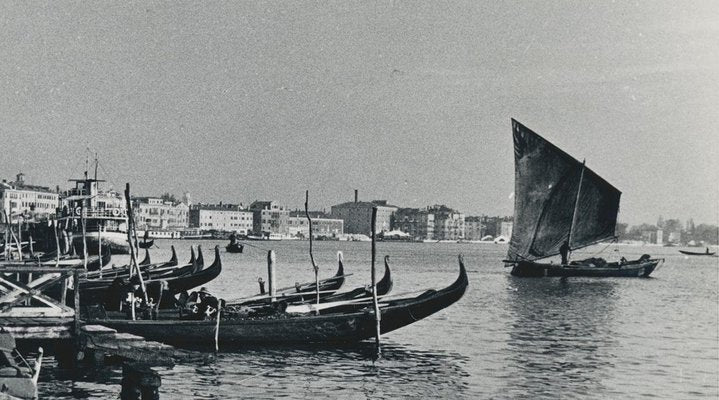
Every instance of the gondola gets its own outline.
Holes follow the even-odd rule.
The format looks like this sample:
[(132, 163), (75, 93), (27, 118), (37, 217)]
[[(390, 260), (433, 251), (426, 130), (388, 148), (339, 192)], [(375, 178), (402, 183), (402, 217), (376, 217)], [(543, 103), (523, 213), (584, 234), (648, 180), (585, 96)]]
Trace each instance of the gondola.
[[(143, 274), (143, 277), (152, 275), (154, 273), (169, 269), (174, 269), (178, 264), (177, 256), (174, 246), (171, 246), (172, 256), (167, 262), (155, 264), (152, 263), (148, 251), (142, 262), (139, 263), (140, 270)], [(128, 278), (130, 274), (130, 268), (128, 264), (120, 267), (102, 269), (102, 278), (100, 278), (100, 271), (95, 271), (89, 272), (83, 275), (84, 279), (90, 281), (96, 281), (103, 280), (111, 282), (114, 279), (119, 277)], [(191, 260), (188, 264), (192, 264), (194, 261), (194, 250), (191, 250), (193, 254)]]
[(225, 246), (227, 252), (230, 253), (243, 253), (244, 245), (243, 245), (236, 242), (235, 243), (231, 243)]
[[(16, 265), (49, 266), (55, 266), (72, 267), (83, 266), (84, 260), (82, 256), (72, 255), (65, 255), (57, 259), (57, 257), (51, 258), (50, 255), (54, 256), (58, 253), (53, 252), (47, 256), (41, 256), (33, 258), (26, 258), (22, 260), (5, 261), (1, 261), (0, 265)], [(104, 250), (101, 258), (96, 255), (88, 255), (87, 271), (92, 271), (97, 270), (106, 265), (111, 261), (111, 255), (108, 247), (103, 246)]]
[(154, 239), (152, 239), (152, 240), (140, 242), (138, 244), (139, 248), (146, 249), (147, 249), (151, 248), (154, 244)]
[[(165, 274), (151, 273), (149, 279), (143, 280), (146, 285), (158, 281), (165, 281), (168, 286), (166, 296), (174, 296), (184, 291), (187, 291), (211, 281), (219, 275), (222, 269), (221, 260), (219, 254), (219, 247), (215, 246), (215, 260), (213, 264), (204, 269), (200, 268), (201, 252), (198, 251), (199, 256), (194, 263), (177, 268), (168, 269)], [(104, 280), (102, 281), (81, 281), (81, 289), (80, 298), (83, 305), (96, 304), (102, 303), (106, 296), (106, 292), (112, 283), (112, 280)]]
[[(260, 318), (243, 316), (230, 313), (221, 313), (219, 325), (216, 320), (188, 320), (170, 319), (150, 320), (90, 319), (87, 323), (100, 324), (124, 332), (142, 336), (148, 339), (183, 346), (214, 346), (216, 333), (220, 346), (229, 345), (312, 343), (330, 344), (356, 342), (368, 339), (375, 335), (376, 320), (370, 303), (356, 304), (347, 309), (330, 311), (319, 315), (292, 315), (281, 313)], [(441, 290), (429, 290), (415, 297), (380, 301), (380, 332), (385, 333), (404, 327), (433, 314), (458, 301), (464, 294), (468, 285), (468, 280), (465, 267), (460, 256), (459, 263), (459, 275), (455, 282)]]
[[(298, 302), (315, 299), (316, 297), (317, 282), (308, 282), (301, 284), (296, 284), (295, 286), (280, 288), (276, 290), (276, 298), (288, 302)], [(343, 286), (345, 280), (344, 267), (341, 254), (338, 254), (338, 269), (334, 276), (319, 281), (319, 290), (321, 298), (332, 295)], [(227, 303), (236, 306), (245, 306), (250, 307), (264, 305), (271, 302), (270, 294), (264, 293), (259, 294), (248, 298), (233, 300)]]
[[(372, 294), (371, 287), (360, 287), (348, 292), (331, 294), (321, 299), (322, 302), (333, 302), (353, 300), (364, 298), (371, 298)], [(392, 290), (393, 284), (389, 263), (389, 256), (385, 256), (384, 260), (385, 270), (382, 279), (376, 283), (378, 297), (379, 296), (383, 296), (388, 294)]]
[(708, 248), (706, 252), (695, 252), (683, 250), (677, 250), (681, 253), (686, 255), (701, 256), (711, 256), (715, 255), (715, 252), (710, 252), (709, 253)]

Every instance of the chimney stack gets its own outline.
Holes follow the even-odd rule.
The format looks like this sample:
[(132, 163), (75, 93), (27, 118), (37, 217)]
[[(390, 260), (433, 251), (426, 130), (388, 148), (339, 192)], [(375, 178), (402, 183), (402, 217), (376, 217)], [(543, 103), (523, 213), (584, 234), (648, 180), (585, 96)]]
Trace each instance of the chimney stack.
[(357, 203), (358, 201), (358, 191), (356, 188), (354, 191), (354, 202)]

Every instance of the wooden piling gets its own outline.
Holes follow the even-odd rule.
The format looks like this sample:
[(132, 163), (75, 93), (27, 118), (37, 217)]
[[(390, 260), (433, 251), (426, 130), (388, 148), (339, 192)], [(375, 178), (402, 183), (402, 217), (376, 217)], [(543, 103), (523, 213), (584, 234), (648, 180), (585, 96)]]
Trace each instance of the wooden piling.
[[(145, 303), (148, 303), (148, 296), (145, 287), (144, 280), (139, 268), (136, 257), (135, 249), (132, 244), (132, 229), (134, 229), (134, 219), (130, 196), (130, 184), (126, 183), (125, 193), (127, 213), (127, 233), (131, 259), (131, 263), (130, 270), (133, 271), (133, 266), (139, 278), (141, 287), (143, 294)], [(132, 276), (132, 272), (131, 272), (130, 276)]]
[(82, 232), (83, 254), (83, 263), (85, 271), (87, 271), (88, 257), (88, 253), (86, 235), (86, 223), (85, 212), (86, 214), (85, 207), (85, 201), (83, 198), (81, 205), (81, 222)]
[(121, 400), (159, 400), (159, 388), (161, 385), (161, 379), (158, 373), (154, 371), (148, 366), (136, 363), (127, 362), (123, 364), (122, 389), (120, 395)]
[[(309, 213), (308, 208), (308, 191), (306, 191), (305, 212), (307, 220), (308, 218), (309, 234), (309, 250), (311, 262), (314, 270), (315, 276), (315, 284), (316, 300), (316, 304), (319, 305), (320, 301), (319, 278), (319, 266), (315, 263), (313, 255), (313, 249), (312, 220)], [(316, 312), (319, 313), (319, 308)]]
[(80, 290), (79, 273), (77, 269), (73, 272), (73, 276), (74, 290), (73, 289), (74, 297), (74, 326), (75, 336), (79, 335), (80, 331), (80, 326), (81, 322), (80, 317)]
[(276, 259), (275, 254), (273, 250), (269, 250), (267, 259), (268, 265), (268, 283), (269, 295), (272, 303), (276, 300), (276, 288), (275, 267)]
[(376, 206), (372, 208), (371, 227), (371, 278), (373, 302), (376, 325), (376, 339), (377, 353), (378, 359), (381, 355), (380, 341), (381, 325), (381, 314), (379, 308), (377, 295), (376, 274), (376, 268), (375, 264), (376, 258), (376, 224), (377, 208)]

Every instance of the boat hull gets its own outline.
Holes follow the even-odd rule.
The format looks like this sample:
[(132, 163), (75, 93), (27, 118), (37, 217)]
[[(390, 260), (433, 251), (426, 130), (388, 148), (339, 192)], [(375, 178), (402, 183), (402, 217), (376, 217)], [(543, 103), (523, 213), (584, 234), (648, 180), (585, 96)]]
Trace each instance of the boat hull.
[(714, 256), (715, 254), (715, 252), (695, 252), (683, 250), (679, 250), (679, 252), (685, 255), (702, 256)]
[[(130, 248), (127, 239), (127, 234), (119, 232), (103, 232), (102, 237), (102, 243), (104, 248), (106, 247), (110, 249), (111, 254), (129, 254)], [(88, 254), (96, 255), (98, 248), (98, 239), (96, 231), (95, 233), (88, 233), (85, 238), (88, 248)], [(73, 244), (75, 245), (78, 252), (82, 252), (83, 241), (81, 236), (73, 238)]]
[(526, 261), (522, 261), (514, 264), (511, 273), (513, 276), (524, 277), (648, 277), (655, 269), (661, 260), (657, 259), (652, 259), (640, 262), (638, 261), (621, 264), (612, 263), (605, 267), (600, 267), (584, 265), (567, 265), (540, 263)]
[[(220, 345), (275, 344), (347, 343), (361, 341), (376, 336), (376, 323), (371, 304), (354, 306), (351, 310), (320, 315), (290, 316), (283, 314), (262, 318), (222, 318), (219, 323), (218, 340)], [(190, 321), (177, 319), (165, 320), (135, 320), (99, 319), (87, 322), (99, 324), (124, 332), (135, 334), (153, 340), (177, 345), (196, 346), (214, 346), (217, 320)], [(382, 302), (380, 332), (387, 333), (408, 325), (433, 314), (458, 301), (464, 294), (468, 285), (465, 267), (460, 263), (460, 276), (452, 285), (440, 290), (430, 290), (419, 296), (413, 298)]]

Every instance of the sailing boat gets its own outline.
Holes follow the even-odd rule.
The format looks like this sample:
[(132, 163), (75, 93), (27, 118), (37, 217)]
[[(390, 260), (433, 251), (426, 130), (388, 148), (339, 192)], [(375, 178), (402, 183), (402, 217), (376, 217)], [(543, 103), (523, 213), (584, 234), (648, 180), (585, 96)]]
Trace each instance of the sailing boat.
[(600, 259), (591, 259), (562, 263), (537, 262), (542, 259), (602, 242), (614, 239), (615, 230), (621, 192), (586, 166), (517, 121), (512, 119), (515, 161), (515, 221), (507, 257), (505, 263), (512, 266), (511, 275), (527, 277), (557, 276), (634, 277), (648, 277), (662, 260), (645, 255), (636, 260), (607, 263)]

